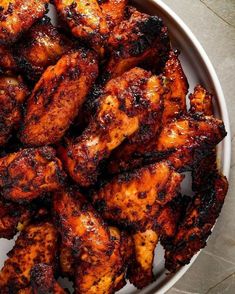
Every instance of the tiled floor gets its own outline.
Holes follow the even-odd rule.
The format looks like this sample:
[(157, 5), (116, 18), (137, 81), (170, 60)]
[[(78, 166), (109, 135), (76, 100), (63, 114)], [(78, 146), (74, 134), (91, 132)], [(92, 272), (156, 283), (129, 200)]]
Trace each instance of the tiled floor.
[[(185, 22), (192, 30), (202, 44), (214, 66), (216, 70), (222, 85), (227, 103), (230, 117), (232, 134), (232, 152), (235, 153), (235, 54), (235, 0), (164, 0)], [(207, 246), (199, 256), (195, 263), (183, 277), (167, 294), (224, 294), (235, 294), (235, 157), (233, 155), (230, 178), (230, 190), (228, 195), (222, 212)]]

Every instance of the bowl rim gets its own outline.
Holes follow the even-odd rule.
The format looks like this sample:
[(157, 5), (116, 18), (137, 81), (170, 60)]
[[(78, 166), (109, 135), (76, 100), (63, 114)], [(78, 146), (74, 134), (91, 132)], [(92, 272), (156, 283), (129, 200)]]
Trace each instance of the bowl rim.
[[(214, 87), (215, 96), (217, 97), (217, 101), (221, 114), (221, 118), (223, 121), (227, 132), (227, 136), (223, 139), (223, 158), (222, 163), (221, 170), (225, 176), (229, 179), (231, 159), (231, 134), (230, 125), (227, 107), (226, 102), (222, 88), (219, 80), (215, 70), (206, 52), (194, 34), (191, 30), (177, 14), (166, 4), (161, 0), (147, 0), (158, 8), (165, 14), (174, 22), (176, 22), (178, 26), (187, 38), (191, 41), (191, 45), (197, 50), (198, 55), (211, 78), (211, 82)], [(157, 290), (153, 290), (148, 293), (162, 294), (166, 293), (169, 289), (173, 287), (176, 282), (185, 274), (192, 265), (200, 253), (200, 251), (192, 258), (191, 262), (183, 267), (174, 274), (172, 276), (166, 283), (160, 286)], [(141, 6), (145, 6), (143, 3)]]

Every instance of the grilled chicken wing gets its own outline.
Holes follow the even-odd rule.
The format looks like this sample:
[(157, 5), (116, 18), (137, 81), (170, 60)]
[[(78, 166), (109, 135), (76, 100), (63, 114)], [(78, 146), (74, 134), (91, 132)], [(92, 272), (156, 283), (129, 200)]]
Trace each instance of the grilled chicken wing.
[(54, 227), (51, 223), (47, 222), (43, 222), (36, 224), (32, 224), (28, 226), (22, 231), (20, 235), (17, 239), (13, 250), (8, 253), (9, 258), (6, 261), (0, 273), (0, 285), (1, 293), (8, 294), (16, 294), (19, 290), (30, 286), (30, 272), (33, 267), (34, 266), (39, 263), (45, 263), (54, 266), (56, 261), (57, 247), (57, 233)]
[(131, 262), (128, 268), (128, 278), (133, 285), (140, 289), (144, 288), (146, 286), (152, 282), (154, 278), (153, 273), (153, 269), (154, 251), (158, 241), (158, 234), (153, 230), (149, 229), (143, 232), (137, 232), (132, 236), (134, 245), (134, 254)]
[(50, 66), (44, 73), (36, 85), (28, 101), (26, 115), (24, 122), (24, 126), (20, 138), (24, 144), (32, 146), (40, 146), (54, 143), (60, 140), (76, 116), (92, 84), (96, 78), (98, 73), (98, 69), (96, 57), (93, 52), (83, 49), (81, 49), (63, 56), (54, 66)]
[(21, 39), (15, 46), (15, 59), (17, 62), (18, 68), (26, 74), (29, 80), (38, 80), (47, 67), (56, 63), (59, 58), (72, 48), (72, 43), (55, 28), (51, 23), (49, 18), (45, 16), (44, 18), (31, 27), (31, 28)]
[(112, 34), (112, 29), (116, 26), (120, 24), (122, 20), (124, 20), (125, 9), (127, 4), (128, 0), (98, 0), (99, 5), (108, 25), (108, 26)]
[(134, 11), (129, 20), (122, 21), (119, 25), (114, 28), (112, 33), (109, 38), (108, 43), (108, 49), (110, 53), (110, 57), (103, 74), (103, 81), (106, 81), (121, 75), (125, 72), (136, 66), (142, 66), (147, 69), (151, 68), (160, 71), (164, 65), (170, 48), (167, 29), (162, 22), (162, 20), (155, 16), (150, 16), (146, 14)]
[(104, 218), (112, 221), (120, 225), (131, 226), (139, 230), (145, 228), (147, 224), (155, 219), (160, 206), (164, 205), (176, 196), (178, 189), (183, 178), (184, 177), (174, 171), (167, 162), (162, 162), (145, 167), (130, 173), (119, 175), (99, 190), (93, 197), (94, 204), (102, 214)]
[(0, 46), (0, 74), (10, 73), (15, 72), (17, 68), (17, 64), (16, 63), (11, 49), (5, 46), (1, 45)]
[(74, 190), (71, 190), (66, 192), (57, 192), (54, 197), (54, 202), (55, 220), (62, 237), (62, 241), (65, 246), (70, 247), (73, 251), (75, 258), (78, 259), (75, 276), (76, 293), (113, 293), (112, 289), (116, 288), (121, 280), (120, 275), (124, 266), (123, 262), (122, 253), (119, 252), (120, 248), (120, 237), (117, 230), (109, 230), (88, 202), (84, 199), (82, 195)]
[(47, 264), (39, 263), (32, 268), (30, 281), (32, 286), (32, 294), (50, 293), (55, 294), (64, 294), (68, 293), (63, 289), (55, 279), (54, 276), (54, 270), (52, 266)]
[(222, 121), (210, 116), (205, 117), (203, 116), (185, 116), (164, 126), (158, 138), (153, 140), (149, 145), (143, 147), (142, 152), (137, 152), (132, 154), (128, 161), (121, 160), (117, 164), (113, 159), (109, 164), (108, 168), (109, 172), (114, 173), (125, 170), (128, 170), (165, 159), (169, 160), (176, 169), (183, 170), (191, 169), (196, 160), (200, 160), (208, 154), (208, 150), (215, 147), (226, 135), (225, 127)]
[(105, 88), (105, 92), (100, 100), (100, 106), (96, 116), (81, 136), (76, 139), (73, 143), (69, 145), (66, 151), (61, 155), (70, 174), (73, 179), (82, 186), (89, 186), (95, 182), (98, 174), (99, 163), (110, 156), (111, 151), (117, 147), (127, 138), (134, 136), (134, 141), (137, 142), (143, 137), (147, 138), (148, 134), (147, 126), (153, 126), (158, 116), (160, 110), (161, 98), (158, 92), (159, 82), (157, 77), (146, 71), (138, 68), (135, 68), (120, 77), (110, 81)]
[(97, 0), (54, 0), (55, 5), (58, 12), (60, 16), (65, 22), (69, 27), (71, 31), (74, 36), (80, 38), (89, 42), (92, 46), (97, 47), (102, 44), (107, 37), (109, 32), (108, 25), (102, 12)]
[(194, 254), (195, 254), (206, 245), (206, 241), (211, 232), (211, 230), (221, 210), (228, 188), (228, 183), (225, 177), (218, 175), (214, 182), (213, 187), (207, 191), (197, 194), (191, 204), (188, 208), (185, 216), (179, 227), (176, 235), (171, 246), (165, 253), (166, 263), (166, 267), (169, 271), (173, 272), (181, 266), (189, 263)]
[(29, 222), (31, 216), (31, 212), (29, 208), (26, 206), (24, 206), (9, 202), (4, 199), (0, 198), (0, 238), (12, 239), (17, 232), (18, 228), (19, 229), (27, 223)]
[(190, 110), (188, 110), (192, 113), (202, 113), (206, 116), (214, 115), (213, 114), (212, 95), (204, 88), (200, 85), (197, 85), (194, 90), (194, 93), (189, 95), (190, 103)]
[(25, 1), (17, 0), (13, 0), (9, 1), (5, 0), (1, 0), (0, 3), (1, 8), (0, 15), (0, 44), (11, 43), (15, 41), (20, 37), (22, 33), (30, 28), (34, 22), (43, 17), (47, 10), (47, 5), (49, 2), (49, 0), (23, 0)]
[(13, 130), (18, 128), (22, 118), (21, 107), (29, 93), (27, 87), (23, 83), (21, 79), (19, 78), (8, 76), (1, 76), (0, 79), (0, 146), (6, 144), (9, 139), (11, 134)]
[(0, 181), (1, 193), (5, 198), (16, 202), (29, 201), (39, 196), (44, 192), (48, 192), (56, 190), (62, 187), (65, 177), (65, 173), (63, 172), (61, 162), (56, 158), (54, 150), (50, 147), (43, 147), (35, 149), (27, 149), (14, 153), (8, 155), (0, 159)]

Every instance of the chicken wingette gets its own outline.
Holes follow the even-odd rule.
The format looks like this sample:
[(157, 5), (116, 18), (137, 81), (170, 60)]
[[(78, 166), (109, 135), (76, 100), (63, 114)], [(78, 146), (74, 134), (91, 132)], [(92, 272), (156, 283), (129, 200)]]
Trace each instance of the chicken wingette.
[(165, 64), (170, 47), (167, 29), (164, 25), (161, 19), (156, 16), (152, 16), (139, 12), (135, 10), (128, 20), (123, 21), (113, 29), (108, 41), (108, 50), (110, 56), (107, 63), (104, 67), (104, 70), (102, 80), (106, 81), (121, 75), (125, 72), (137, 66), (143, 67), (149, 69), (154, 69), (158, 72), (161, 71)]
[(180, 224), (176, 235), (172, 243), (165, 253), (166, 265), (165, 263), (167, 269), (172, 272), (176, 271), (180, 267), (189, 263), (194, 254), (195, 254), (202, 248), (206, 246), (206, 241), (221, 211), (228, 188), (228, 183), (225, 177), (220, 175), (215, 175), (214, 184), (208, 191), (203, 191), (196, 195), (191, 203), (188, 207), (184, 218)]
[(128, 272), (127, 276), (131, 283), (138, 288), (141, 289), (150, 284), (154, 280), (153, 269), (154, 251), (158, 241), (158, 235), (153, 229), (149, 229), (143, 232), (137, 232), (132, 236), (134, 245), (134, 252), (130, 263), (128, 268)]
[(148, 146), (144, 146), (144, 152), (137, 152), (132, 154), (128, 161), (124, 160), (117, 162), (113, 160), (109, 163), (108, 170), (112, 173), (116, 173), (125, 170), (130, 170), (137, 167), (159, 161), (159, 160), (166, 159), (170, 161), (176, 169), (183, 170), (191, 170), (192, 166), (196, 160), (200, 160), (207, 155), (208, 151), (216, 146), (226, 135), (225, 127), (222, 121), (211, 116), (186, 116), (169, 123), (164, 126), (159, 136), (151, 142)]
[(127, 141), (120, 145), (112, 154), (111, 159), (109, 164), (111, 173), (115, 173), (120, 172), (125, 165), (127, 167), (123, 170), (128, 169), (128, 164), (135, 162), (135, 154), (141, 155), (146, 153), (150, 147), (156, 140), (159, 134), (157, 131), (159, 127), (176, 118), (179, 117), (186, 112), (186, 96), (188, 89), (188, 84), (177, 54), (176, 52), (171, 51), (169, 55), (168, 61), (166, 63), (162, 78), (162, 87), (164, 87), (164, 93), (163, 88), (158, 90), (162, 92), (163, 100), (163, 108), (162, 119), (155, 121), (156, 132), (152, 132), (148, 138), (143, 138), (143, 141), (139, 142), (139, 143)]
[(135, 229), (140, 230), (145, 229), (148, 223), (154, 221), (159, 210), (159, 206), (163, 206), (177, 195), (183, 176), (174, 171), (168, 163), (163, 161), (159, 163), (144, 167), (138, 170), (128, 173), (119, 175), (101, 188), (98, 192), (94, 193), (93, 198), (94, 205), (100, 212), (105, 219), (114, 222), (119, 225), (129, 226)]
[(112, 29), (123, 21), (125, 16), (125, 9), (128, 2), (128, 0), (98, 0), (101, 10), (105, 18), (109, 28), (111, 32), (109, 33), (112, 33)]
[(28, 101), (24, 123), (20, 138), (23, 143), (30, 146), (40, 146), (55, 143), (61, 139), (78, 113), (81, 106), (84, 101), (86, 96), (90, 89), (98, 74), (98, 66), (96, 56), (93, 52), (86, 49), (81, 49), (65, 55), (53, 66), (48, 67), (36, 85)]
[(124, 275), (122, 273), (125, 269), (125, 260), (122, 256), (126, 250), (121, 250), (120, 246), (120, 237), (118, 231), (114, 229), (109, 229), (97, 213), (81, 194), (74, 189), (55, 193), (54, 198), (54, 204), (55, 222), (62, 237), (62, 244), (67, 247), (71, 248), (76, 259), (75, 280), (75, 293), (113, 293), (114, 290), (122, 280)]
[(57, 248), (57, 232), (53, 225), (49, 222), (42, 222), (29, 225), (22, 231), (17, 239), (15, 244), (12, 250), (8, 254), (9, 258), (5, 262), (4, 266), (0, 272), (0, 285), (1, 293), (6, 294), (17, 294), (19, 290), (26, 288), (30, 286), (30, 274), (31, 270), (36, 264), (41, 263), (45, 263), (49, 265), (55, 266), (56, 262)]
[(27, 0), (21, 1), (23, 0), (1, 0), (0, 3), (0, 44), (6, 44), (14, 42), (20, 37), (23, 32), (27, 30), (32, 26), (34, 22), (43, 17), (43, 16), (47, 11), (47, 6), (50, 0)]
[(44, 18), (33, 25), (30, 29), (20, 40), (14, 47), (15, 59), (17, 63), (19, 69), (26, 75), (29, 80), (38, 80), (47, 67), (56, 63), (60, 57), (73, 47), (72, 46), (71, 42), (54, 27), (51, 23), (49, 18), (46, 15)]
[(161, 82), (156, 76), (152, 76), (151, 73), (139, 68), (135, 68), (120, 77), (112, 80), (106, 85), (104, 93), (100, 99), (100, 105), (97, 114), (85, 130), (82, 135), (72, 142), (65, 150), (61, 152), (61, 157), (71, 176), (80, 186), (88, 186), (95, 183), (99, 170), (99, 166), (100, 162), (108, 158), (112, 150), (116, 148), (127, 138), (134, 136), (136, 143), (141, 137), (148, 138), (149, 133), (151, 133), (151, 127), (155, 125), (156, 120), (161, 112), (161, 97), (159, 87), (161, 87)]
[(30, 149), (25, 149), (15, 153), (10, 154), (0, 159), (0, 183), (1, 193), (5, 198), (16, 202), (29, 201), (40, 196), (44, 193), (54, 191), (62, 187), (66, 176), (62, 169), (62, 165), (58, 158), (55, 155), (54, 149), (50, 147), (40, 147), (42, 148)]
[(67, 24), (71, 31), (74, 36), (89, 42), (92, 46), (96, 48), (102, 46), (102, 44), (107, 38), (109, 31), (108, 25), (100, 7), (97, 0), (54, 0), (54, 3), (59, 14), (63, 21)]
[(15, 77), (11, 76), (1, 76), (0, 79), (0, 146), (5, 145), (8, 141), (11, 135), (12, 131), (18, 129), (22, 118), (22, 106), (27, 97), (29, 93), (27, 88), (20, 78)]

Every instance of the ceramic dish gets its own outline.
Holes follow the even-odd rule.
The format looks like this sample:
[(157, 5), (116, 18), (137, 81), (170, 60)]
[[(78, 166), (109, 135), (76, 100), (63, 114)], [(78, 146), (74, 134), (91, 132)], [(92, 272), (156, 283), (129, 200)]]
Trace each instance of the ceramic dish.
[[(218, 147), (218, 162), (220, 170), (225, 176), (229, 177), (230, 161), (231, 156), (230, 131), (228, 115), (225, 99), (218, 79), (214, 69), (209, 59), (204, 50), (196, 38), (190, 30), (184, 23), (169, 7), (159, 0), (136, 0), (132, 2), (138, 6), (141, 10), (151, 14), (160, 16), (168, 27), (172, 42), (173, 48), (181, 50), (180, 58), (190, 86), (189, 92), (191, 92), (196, 84), (199, 83), (205, 86), (208, 90), (214, 94), (215, 98), (215, 102), (214, 109), (216, 117), (221, 118), (224, 122), (228, 135)], [(184, 274), (194, 262), (198, 255), (194, 256), (190, 264), (180, 269), (174, 274), (168, 274), (164, 267), (164, 252), (161, 246), (158, 245), (155, 252), (154, 271), (156, 277), (156, 281), (141, 291), (129, 284), (117, 293), (122, 294), (130, 294), (139, 293), (143, 294), (164, 293), (172, 287)], [(7, 253), (12, 247), (14, 243), (14, 240), (9, 241), (4, 239), (0, 239), (0, 246), (1, 250), (0, 255), (0, 267), (2, 267)], [(67, 282), (63, 281), (64, 285), (68, 286)], [(49, 15), (53, 16), (52, 10)]]

